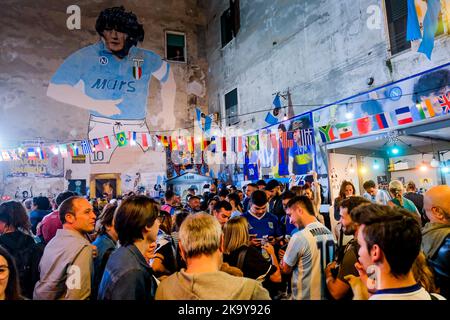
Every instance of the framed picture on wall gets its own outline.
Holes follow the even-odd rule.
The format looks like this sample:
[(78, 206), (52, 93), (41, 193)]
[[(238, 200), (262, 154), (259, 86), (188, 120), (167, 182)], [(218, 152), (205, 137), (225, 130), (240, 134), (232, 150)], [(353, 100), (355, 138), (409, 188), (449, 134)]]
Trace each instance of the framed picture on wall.
[(85, 196), (86, 194), (86, 180), (84, 179), (73, 179), (69, 180), (68, 190), (71, 191), (78, 193), (80, 195)]
[(111, 199), (116, 198), (117, 190), (117, 180), (115, 179), (96, 179), (95, 182), (95, 190), (96, 198), (105, 198), (110, 200)]

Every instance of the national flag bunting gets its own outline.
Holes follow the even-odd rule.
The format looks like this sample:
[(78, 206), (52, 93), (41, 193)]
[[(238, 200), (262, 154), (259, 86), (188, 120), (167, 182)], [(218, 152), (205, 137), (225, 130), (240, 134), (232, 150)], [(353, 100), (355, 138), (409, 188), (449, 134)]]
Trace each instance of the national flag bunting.
[(226, 139), (227, 140), (225, 136), (221, 138), (222, 143), (221, 144), (222, 148), (222, 152), (227, 152), (227, 143)]
[(100, 143), (98, 138), (94, 138), (93, 140), (92, 138), (92, 144), (93, 146), (92, 151), (94, 152), (100, 149), (101, 149)]
[(10, 155), (9, 155), (8, 151), (2, 151), (1, 154), (4, 161), (10, 161), (11, 159)]
[(376, 114), (374, 117), (375, 120), (378, 125), (378, 128), (379, 130), (388, 128), (393, 126), (392, 122), (388, 113), (379, 113), (381, 114)]
[(419, 115), (422, 120), (434, 117), (436, 115), (433, 107), (430, 100), (428, 99), (426, 99), (420, 103), (417, 103), (416, 106), (419, 113)]
[(278, 142), (277, 138), (276, 133), (272, 133), (270, 134), (271, 142), (271, 146), (273, 149), (277, 149), (278, 147)]
[(147, 133), (142, 133), (141, 136), (141, 142), (142, 146), (144, 149), (148, 148), (149, 144), (148, 145)]
[(248, 136), (248, 147), (250, 152), (253, 151), (258, 151), (259, 149), (259, 136), (257, 135), (251, 135), (253, 136)]
[(328, 125), (319, 127), (319, 132), (323, 143), (332, 141), (336, 139), (334, 135), (332, 126), (329, 123)]
[(371, 122), (369, 117), (367, 115), (366, 117), (360, 118), (356, 120), (357, 128), (360, 135), (363, 135), (369, 133), (371, 130)]
[(340, 123), (336, 124), (336, 129), (338, 129), (338, 132), (340, 139), (345, 139), (351, 137), (353, 134), (351, 126), (349, 123)]
[(410, 109), (408, 106), (394, 110), (396, 114), (398, 125), (402, 125), (406, 124), (414, 122), (413, 121), (413, 120)]
[(445, 114), (450, 113), (450, 91), (445, 94), (438, 97), (437, 98), (438, 101), (442, 108), (442, 114)]
[(37, 158), (37, 156), (34, 148), (28, 148), (27, 151), (27, 156), (29, 160), (36, 160)]
[(305, 146), (308, 145), (312, 145), (314, 144), (313, 137), (313, 130), (311, 129), (304, 129), (300, 131), (300, 139), (301, 145)]
[(68, 156), (67, 145), (63, 144), (65, 145), (59, 145), (59, 151), (62, 157), (65, 158)]
[(287, 133), (286, 131), (287, 137), (287, 146), (288, 148), (292, 148), (294, 144), (294, 135), (293, 131), (288, 131)]
[(242, 138), (244, 138), (239, 136), (235, 138), (237, 138), (237, 152), (242, 152), (243, 150), (243, 143)]
[(110, 140), (108, 136), (104, 136), (103, 138), (103, 142), (105, 146), (106, 149), (110, 149), (111, 147), (111, 145)]
[(119, 132), (121, 133), (117, 133), (116, 137), (117, 141), (119, 147), (122, 147), (127, 145), (127, 139), (125, 133), (126, 132)]
[(45, 159), (45, 153), (42, 147), (38, 147), (36, 151), (37, 151), (37, 154), (40, 160), (41, 158), (41, 160)]
[(90, 141), (88, 140), (82, 140), (81, 143), (82, 150), (85, 155), (92, 153), (92, 149), (90, 143)]

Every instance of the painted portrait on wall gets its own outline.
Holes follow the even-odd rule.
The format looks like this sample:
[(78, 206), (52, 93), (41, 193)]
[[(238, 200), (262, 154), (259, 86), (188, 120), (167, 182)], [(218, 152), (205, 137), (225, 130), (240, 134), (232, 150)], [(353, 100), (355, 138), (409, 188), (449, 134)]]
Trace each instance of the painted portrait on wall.
[[(90, 114), (88, 136), (90, 140), (106, 136), (115, 135), (121, 132), (135, 132), (139, 137), (143, 133), (149, 133), (149, 129), (146, 121), (150, 82), (152, 77), (159, 80), (161, 87), (161, 100), (163, 112), (158, 116), (153, 117), (152, 121), (158, 122), (162, 127), (173, 127), (173, 120), (176, 84), (169, 64), (165, 61), (155, 52), (138, 47), (138, 43), (143, 43), (145, 33), (142, 24), (138, 22), (138, 18), (133, 12), (128, 12), (123, 6), (107, 8), (101, 11), (96, 21), (95, 29), (100, 37), (98, 42), (85, 47), (71, 54), (58, 68), (50, 80), (47, 92), (48, 97), (80, 108), (89, 110)], [(109, 163), (117, 143), (102, 151), (102, 157), (96, 157), (91, 154), (90, 163)], [(137, 142), (144, 152), (150, 147), (141, 145), (138, 138)]]

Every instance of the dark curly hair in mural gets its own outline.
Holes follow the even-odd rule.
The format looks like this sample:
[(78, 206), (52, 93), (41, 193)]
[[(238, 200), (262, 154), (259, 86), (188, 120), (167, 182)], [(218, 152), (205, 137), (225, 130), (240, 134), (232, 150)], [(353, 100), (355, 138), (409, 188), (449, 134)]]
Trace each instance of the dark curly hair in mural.
[(124, 6), (114, 7), (104, 9), (98, 16), (95, 27), (97, 33), (102, 37), (104, 30), (111, 30), (113, 29), (119, 32), (126, 33), (128, 36), (126, 40), (125, 46), (120, 52), (113, 52), (117, 55), (123, 57), (127, 55), (131, 46), (136, 46), (138, 42), (142, 42), (144, 39), (144, 32), (143, 25), (138, 22), (135, 14), (131, 12), (126, 12)]
[(440, 70), (433, 72), (422, 75), (419, 79), (414, 85), (414, 93), (412, 98), (415, 103), (421, 100), (421, 97), (429, 96), (431, 94), (438, 95), (442, 94), (440, 91), (450, 84), (450, 72), (447, 70)]

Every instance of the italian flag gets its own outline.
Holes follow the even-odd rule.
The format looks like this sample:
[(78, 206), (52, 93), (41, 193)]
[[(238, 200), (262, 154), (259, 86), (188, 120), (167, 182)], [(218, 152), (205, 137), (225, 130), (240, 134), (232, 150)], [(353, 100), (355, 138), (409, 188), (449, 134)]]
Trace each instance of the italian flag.
[(336, 127), (338, 130), (338, 132), (340, 139), (345, 139), (350, 137), (353, 135), (352, 130), (352, 129), (349, 123), (340, 123), (336, 125)]

